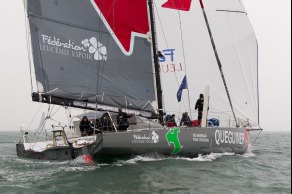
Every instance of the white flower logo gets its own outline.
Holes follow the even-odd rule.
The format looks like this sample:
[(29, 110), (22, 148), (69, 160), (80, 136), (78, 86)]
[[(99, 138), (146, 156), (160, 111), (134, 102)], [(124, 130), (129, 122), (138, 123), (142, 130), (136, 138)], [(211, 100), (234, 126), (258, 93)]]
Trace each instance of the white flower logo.
[(159, 138), (158, 134), (156, 134), (153, 130), (152, 135), (152, 139), (154, 143), (158, 143), (159, 142)]
[(90, 46), (89, 40), (88, 39), (84, 39), (86, 40), (82, 41), (82, 43), (86, 48)]
[(84, 46), (84, 47), (88, 48), (89, 46), (89, 53), (94, 54), (94, 59), (99, 61), (102, 60), (107, 61), (107, 49), (102, 43), (98, 42), (96, 38), (94, 37), (92, 37), (92, 38), (88, 40), (88, 39), (83, 40), (82, 43)]

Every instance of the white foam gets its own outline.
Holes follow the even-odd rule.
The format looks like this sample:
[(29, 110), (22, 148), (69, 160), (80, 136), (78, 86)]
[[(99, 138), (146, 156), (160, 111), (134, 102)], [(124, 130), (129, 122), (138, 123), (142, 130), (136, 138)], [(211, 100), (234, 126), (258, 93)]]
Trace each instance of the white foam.
[(214, 161), (223, 156), (232, 156), (236, 154), (233, 153), (212, 153), (208, 155), (200, 155), (196, 158), (186, 158), (182, 157), (176, 158), (173, 159), (184, 160), (192, 162), (210, 162)]
[(149, 156), (136, 156), (135, 158), (124, 161), (120, 160), (114, 165), (119, 166), (121, 166), (131, 164), (129, 165), (137, 164), (139, 162), (152, 162), (161, 161), (165, 159), (165, 158), (154, 156), (153, 157)]
[(18, 188), (22, 188), (29, 189), (31, 188), (26, 186), (20, 185), (5, 185), (2, 187), (7, 187)]
[(161, 155), (157, 154), (144, 156), (137, 156), (134, 158), (124, 161), (120, 160), (116, 163), (113, 165), (117, 166), (130, 165), (134, 165), (140, 162), (153, 162), (169, 160), (182, 160), (192, 162), (210, 162), (214, 161), (223, 156), (231, 156), (236, 155), (233, 153), (212, 153), (208, 155), (200, 155), (196, 158), (177, 157), (165, 157)]
[(249, 158), (254, 157), (257, 155), (253, 153), (253, 148), (251, 144), (249, 144), (248, 148), (246, 153), (242, 155), (244, 158)]
[(78, 166), (80, 167), (76, 166), (72, 166), (74, 167), (64, 167), (60, 168), (60, 171), (58, 172), (88, 172), (96, 170), (96, 169), (100, 167), (96, 166)]
[(75, 159), (72, 161), (70, 162), (73, 164), (88, 164), (84, 159), (84, 157), (83, 156), (79, 156), (79, 157)]
[[(143, 155), (137, 156), (131, 159), (123, 161), (124, 160), (119, 160), (118, 162), (114, 164), (115, 166), (132, 165), (138, 164), (140, 162), (155, 162), (169, 160), (182, 160), (192, 162), (211, 162), (216, 160), (222, 157), (227, 156), (232, 156), (236, 155), (235, 153), (231, 153), (225, 152), (227, 153), (212, 153), (208, 155), (199, 155), (199, 156), (195, 158), (179, 157), (171, 156), (173, 157), (166, 157), (159, 154)], [(251, 147), (249, 147), (248, 152), (243, 155), (239, 155), (246, 158), (254, 157), (255, 155), (252, 151)]]
[(98, 164), (98, 166), (102, 167), (103, 166), (111, 166), (108, 164)]

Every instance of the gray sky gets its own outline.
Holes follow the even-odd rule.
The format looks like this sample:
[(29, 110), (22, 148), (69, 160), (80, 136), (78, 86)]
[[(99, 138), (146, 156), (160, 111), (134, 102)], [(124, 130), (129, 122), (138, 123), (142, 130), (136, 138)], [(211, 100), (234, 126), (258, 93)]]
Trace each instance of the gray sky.
[[(291, 131), (291, 0), (244, 0), (250, 18), (258, 38), (260, 50), (260, 66), (261, 122), (262, 127), (268, 131)], [(29, 125), (40, 105), (32, 102), (30, 95), (31, 91), (29, 75), (29, 69), (26, 42), (25, 23), (23, 5), (21, 0), (11, 0), (7, 1), (3, 1), (1, 5), (0, 17), (1, 31), (0, 30), (2, 45), (0, 48), (1, 63), (0, 78), (0, 87), (1, 91), (0, 100), (0, 117), (2, 121), (0, 131), (19, 130), (19, 125), (24, 124)], [(39, 121), (39, 116), (33, 126), (37, 126)], [(41, 110), (45, 111), (47, 107), (45, 105)], [(64, 115), (62, 111), (59, 115)]]

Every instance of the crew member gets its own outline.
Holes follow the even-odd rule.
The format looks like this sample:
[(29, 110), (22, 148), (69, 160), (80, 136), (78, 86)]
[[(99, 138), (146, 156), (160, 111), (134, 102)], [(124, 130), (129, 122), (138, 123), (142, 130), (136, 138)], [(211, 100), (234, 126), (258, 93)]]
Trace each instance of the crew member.
[(175, 119), (176, 115), (174, 113), (167, 122), (167, 126), (170, 127), (177, 127), (177, 124)]
[(128, 120), (129, 118), (133, 117), (133, 114), (129, 115), (127, 113), (123, 112), (123, 109), (121, 108), (119, 108), (119, 113), (117, 117), (118, 129), (120, 131), (126, 131), (129, 127), (130, 126)]
[(198, 100), (197, 101), (195, 108), (195, 110), (198, 110), (198, 119), (201, 123), (203, 116), (204, 102), (204, 95), (202, 94), (200, 94), (200, 96)]
[(180, 127), (181, 126), (191, 127), (192, 125), (192, 123), (190, 117), (188, 116), (188, 112), (184, 112), (186, 113), (183, 113), (182, 118), (180, 123)]
[(101, 116), (101, 121), (102, 131), (112, 131), (113, 127), (112, 129), (112, 124), (111, 119), (109, 113), (104, 113), (102, 117)]
[(94, 131), (94, 130), (91, 123), (88, 119), (88, 117), (84, 116), (81, 122), (80, 123), (80, 127), (81, 135), (84, 136), (88, 136), (93, 135)]
[(94, 122), (95, 133), (98, 134), (102, 133), (102, 125), (99, 119), (96, 119), (95, 124)]

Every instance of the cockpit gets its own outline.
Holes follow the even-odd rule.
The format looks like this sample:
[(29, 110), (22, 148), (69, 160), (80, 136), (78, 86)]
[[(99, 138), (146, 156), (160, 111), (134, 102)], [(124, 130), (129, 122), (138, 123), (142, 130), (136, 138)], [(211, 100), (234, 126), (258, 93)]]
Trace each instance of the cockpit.
[(133, 131), (142, 131), (154, 129), (163, 129), (163, 125), (159, 124), (158, 120), (152, 120), (139, 116), (134, 115), (130, 118), (128, 119), (128, 123), (129, 125), (126, 131), (121, 131), (120, 132), (119, 127), (122, 123), (118, 123), (118, 113), (104, 112), (89, 112), (91, 113), (87, 113), (74, 117), (73, 122), (75, 132), (75, 136), (78, 137), (82, 136), (82, 133), (80, 129), (80, 124), (83, 118), (87, 117), (91, 125), (91, 127), (95, 130), (94, 135), (101, 133), (119, 133)]

